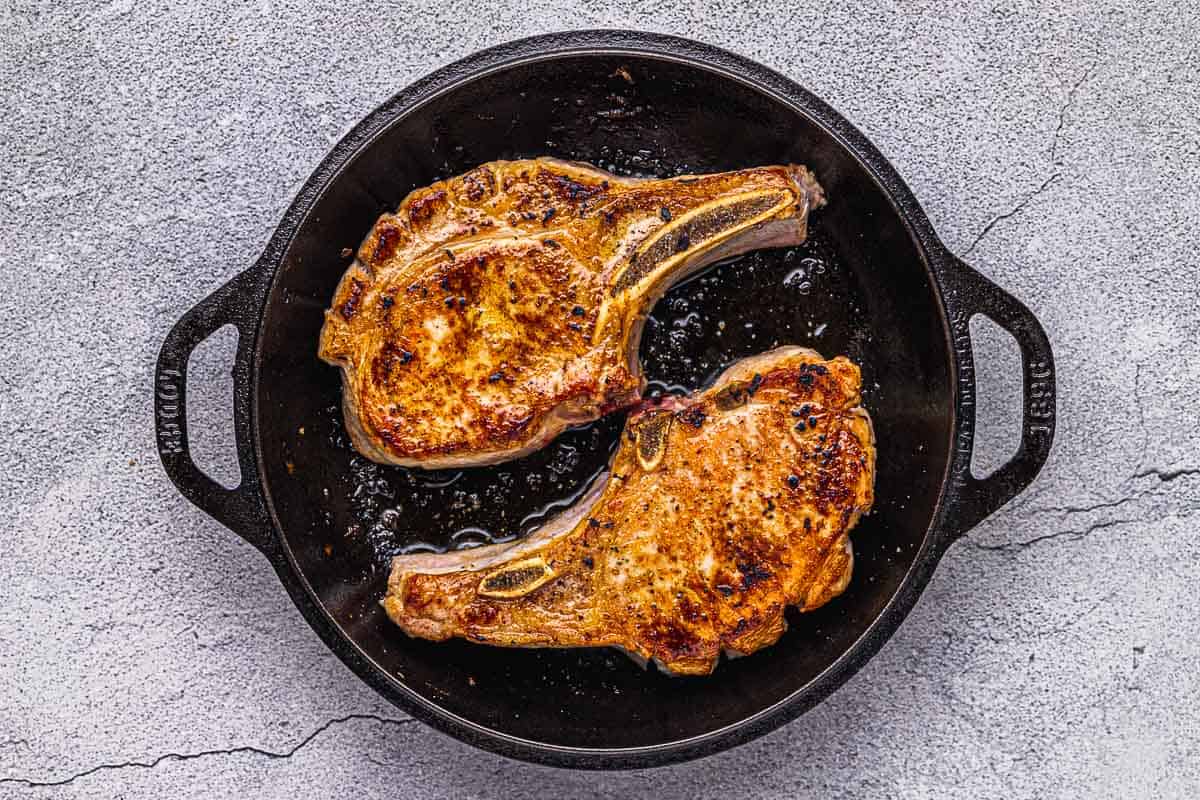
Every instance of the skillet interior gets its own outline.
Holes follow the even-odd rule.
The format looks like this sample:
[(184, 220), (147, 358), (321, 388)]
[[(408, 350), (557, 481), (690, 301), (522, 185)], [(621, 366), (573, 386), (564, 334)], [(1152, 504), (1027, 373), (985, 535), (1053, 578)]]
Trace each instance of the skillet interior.
[[(332, 618), (384, 671), (443, 709), (496, 731), (536, 742), (588, 748), (644, 747), (693, 737), (735, 724), (803, 689), (856, 641), (897, 591), (925, 538), (947, 462), (953, 413), (946, 337), (923, 258), (882, 190), (837, 139), (788, 105), (727, 77), (693, 66), (642, 56), (571, 55), (507, 68), (446, 91), (390, 126), (348, 164), (299, 227), (268, 296), (262, 329), (257, 428), (266, 493), (283, 527), (284, 545)], [(580, 489), (606, 460), (621, 426), (619, 416), (567, 435), (546, 450), (516, 463), (455, 474), (414, 473), (371, 465), (352, 454), (340, 429), (338, 373), (314, 356), (321, 315), (346, 264), (342, 249), (355, 247), (381, 211), (393, 208), (409, 190), (490, 160), (542, 154), (585, 160), (616, 171), (664, 175), (794, 161), (812, 166), (831, 201), (815, 218), (813, 242), (802, 249), (756, 253), (674, 289), (657, 307), (641, 348), (647, 374), (661, 388), (695, 388), (731, 361), (787, 342), (812, 346), (829, 356), (845, 353), (861, 364), (880, 447), (876, 510), (855, 530), (856, 573), (845, 595), (817, 613), (791, 616), (791, 628), (779, 644), (749, 658), (723, 662), (709, 678), (667, 678), (608, 651), (532, 651), (410, 640), (389, 624), (378, 607), (388, 555), (399, 548), (446, 547), (496, 536), (512, 536)]]

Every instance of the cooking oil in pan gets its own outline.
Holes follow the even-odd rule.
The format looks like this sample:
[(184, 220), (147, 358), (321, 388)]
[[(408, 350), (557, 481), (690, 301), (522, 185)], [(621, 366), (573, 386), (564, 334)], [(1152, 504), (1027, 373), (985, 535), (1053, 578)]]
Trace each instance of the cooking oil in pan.
[[(862, 363), (868, 351), (860, 340), (862, 311), (854, 287), (827, 245), (816, 220), (810, 240), (801, 247), (754, 252), (711, 267), (670, 290), (653, 309), (645, 328), (640, 350), (650, 397), (691, 392), (712, 382), (719, 373), (736, 360), (788, 343), (810, 347), (829, 357), (844, 353)], [(378, 465), (354, 453), (350, 458), (348, 497), (350, 522), (343, 541), (360, 558), (382, 568), (396, 554), (463, 549), (513, 540), (542, 525), (581, 496), (605, 469), (618, 441), (625, 415), (618, 412), (596, 422), (569, 430), (544, 448), (514, 462), (478, 468), (432, 471)], [(336, 447), (350, 449), (339, 405), (332, 399), (321, 424)]]
[[(865, 329), (858, 293), (823, 236), (819, 211), (810, 222), (810, 240), (800, 247), (755, 252), (714, 265), (671, 289), (650, 312), (639, 350), (651, 397), (687, 393), (705, 386), (734, 361), (787, 343), (810, 347), (827, 356), (846, 354), (863, 365), (868, 352), (857, 339)], [(378, 465), (354, 454), (351, 459), (348, 514), (337, 515), (351, 521), (344, 540), (360, 559), (384, 568), (394, 554), (462, 549), (518, 539), (576, 501), (604, 471), (618, 442), (625, 415), (618, 413), (566, 432), (542, 449), (514, 462), (462, 470), (428, 471)], [(565, 159), (588, 162), (617, 175), (644, 178), (663, 178), (713, 169), (670, 160), (654, 149), (603, 143), (595, 151), (577, 152), (558, 148), (558, 131), (551, 129), (546, 151)], [(598, 113), (588, 122), (612, 141), (620, 141), (621, 119), (631, 114), (650, 116), (651, 109), (638, 95), (638, 84), (618, 71), (592, 88), (610, 103), (610, 113)], [(337, 400), (332, 398), (323, 424), (338, 447), (350, 449)], [(454, 159), (443, 164), (444, 178), (472, 167), (472, 154), (456, 151)], [(579, 98), (554, 98), (566, 108), (580, 105)], [(537, 152), (508, 154), (512, 159), (546, 154)]]

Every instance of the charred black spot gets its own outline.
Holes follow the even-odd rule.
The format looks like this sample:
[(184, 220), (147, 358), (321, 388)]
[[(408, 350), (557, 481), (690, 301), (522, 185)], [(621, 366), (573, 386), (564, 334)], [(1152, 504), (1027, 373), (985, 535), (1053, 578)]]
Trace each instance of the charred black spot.
[(567, 177), (553, 172), (546, 171), (541, 174), (545, 180), (553, 189), (560, 199), (574, 203), (592, 199), (603, 192), (607, 185), (593, 186), (577, 182)]
[(480, 167), (462, 177), (467, 198), (473, 202), (479, 202), (486, 194), (491, 195), (495, 190), (495, 175), (486, 167)]
[(748, 395), (751, 397), (757, 392), (763, 381), (763, 375), (756, 373), (752, 376), (752, 380), (747, 390)]
[(697, 429), (701, 428), (706, 419), (707, 415), (699, 405), (694, 405), (678, 413), (679, 419), (685, 423)]
[(340, 308), (340, 313), (344, 320), (349, 321), (355, 316), (361, 302), (362, 295), (365, 285), (363, 282), (357, 279), (353, 279), (349, 296)]
[(741, 582), (743, 590), (748, 590), (756, 584), (765, 580), (771, 577), (771, 573), (765, 569), (762, 565), (754, 562), (737, 563), (737, 568), (742, 576)]
[(378, 383), (385, 383), (391, 376), (393, 371), (396, 367), (408, 364), (413, 358), (413, 353), (392, 342), (387, 342), (373, 362), (372, 366), (373, 376)]

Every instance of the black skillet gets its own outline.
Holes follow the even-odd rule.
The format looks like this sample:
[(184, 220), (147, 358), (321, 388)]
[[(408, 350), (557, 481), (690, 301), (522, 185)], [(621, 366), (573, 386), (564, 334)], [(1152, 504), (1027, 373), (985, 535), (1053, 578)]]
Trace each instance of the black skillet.
[[(1054, 370), (1047, 336), (1026, 307), (948, 252), (896, 171), (866, 139), (828, 106), (793, 82), (749, 60), (689, 40), (637, 32), (587, 31), (537, 37), (494, 47), (439, 70), (396, 95), (345, 135), (308, 180), (257, 262), (183, 316), (166, 338), (156, 368), (157, 443), (168, 475), (188, 499), (252, 543), (267, 557), (308, 622), (360, 677), (403, 710), (464, 741), (512, 757), (573, 768), (621, 768), (660, 765), (708, 754), (766, 733), (815, 705), (864, 664), (905, 618), (949, 544), (1028, 485), (1048, 457), (1055, 425)], [(392, 208), (412, 189), (487, 161), (546, 154), (577, 159), (629, 174), (666, 175), (791, 162), (809, 164), (827, 191), (830, 205), (815, 216), (812, 242), (803, 248), (762, 252), (722, 265), (674, 290), (656, 306), (640, 351), (655, 391), (693, 390), (730, 361), (784, 343), (809, 344), (829, 356), (845, 353), (862, 365), (879, 444), (877, 506), (852, 534), (858, 561), (846, 595), (815, 613), (795, 616), (779, 644), (748, 658), (722, 663), (710, 678), (668, 678), (608, 651), (532, 651), (410, 640), (389, 624), (377, 606), (389, 556), (400, 551), (465, 546), (517, 536), (582, 489), (608, 457), (622, 422), (619, 415), (571, 433), (521, 462), (458, 473), (419, 473), (367, 464), (347, 446), (338, 413), (339, 375), (314, 356), (323, 311), (353, 249), (383, 210)], [(975, 377), (967, 321), (977, 313), (993, 319), (1014, 336), (1022, 353), (1024, 396), (1021, 445), (1013, 460), (985, 479), (971, 477)], [(242, 485), (227, 491), (199, 470), (189, 456), (184, 396), (189, 353), (225, 323), (237, 327), (234, 414)]]

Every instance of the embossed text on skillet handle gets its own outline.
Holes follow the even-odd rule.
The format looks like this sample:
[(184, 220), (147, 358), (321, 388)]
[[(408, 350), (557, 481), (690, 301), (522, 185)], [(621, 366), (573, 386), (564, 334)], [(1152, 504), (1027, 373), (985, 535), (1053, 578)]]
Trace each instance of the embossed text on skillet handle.
[[(964, 263), (952, 257), (943, 276), (944, 295), (948, 311), (957, 376), (958, 414), (949, 482), (943, 504), (941, 529), (947, 532), (947, 543), (963, 534), (1024, 490), (1042, 469), (1050, 453), (1056, 426), (1056, 386), (1053, 354), (1046, 332), (1028, 307)], [(983, 314), (1009, 332), (1017, 342), (1021, 353), (1023, 393), (1020, 447), (1010, 461), (982, 480), (969, 473), (976, 421), (975, 371), (968, 322), (975, 314)]]
[[(167, 475), (187, 499), (263, 551), (271, 545), (267, 515), (256, 471), (251, 458), (249, 393), (250, 371), (254, 334), (261, 303), (256, 268), (234, 278), (181, 317), (168, 333), (158, 357), (154, 385), (154, 419), (157, 448)], [(202, 471), (191, 458), (187, 430), (187, 366), (192, 351), (215, 331), (229, 323), (238, 327), (239, 337), (234, 370), (235, 387), (234, 420), (242, 480), (238, 487), (226, 489)]]

